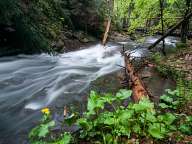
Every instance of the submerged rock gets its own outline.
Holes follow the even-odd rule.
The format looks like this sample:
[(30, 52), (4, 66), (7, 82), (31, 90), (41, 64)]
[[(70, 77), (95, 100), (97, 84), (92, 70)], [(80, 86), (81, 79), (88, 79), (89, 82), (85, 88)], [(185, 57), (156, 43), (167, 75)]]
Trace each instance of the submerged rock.
[(117, 72), (114, 72), (114, 73), (103, 76), (99, 78), (93, 82), (91, 84), (90, 89), (93, 90), (94, 90), (100, 93), (116, 93), (119, 89), (123, 88), (121, 84), (120, 85), (119, 76), (120, 71)]

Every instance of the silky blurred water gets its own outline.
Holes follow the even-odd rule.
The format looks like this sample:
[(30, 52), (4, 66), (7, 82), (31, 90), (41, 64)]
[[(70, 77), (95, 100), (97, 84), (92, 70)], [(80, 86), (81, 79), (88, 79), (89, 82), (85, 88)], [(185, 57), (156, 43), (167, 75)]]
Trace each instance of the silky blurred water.
[[(77, 102), (81, 103), (82, 99), (83, 99), (81, 95), (89, 86), (91, 82), (102, 76), (106, 75), (119, 70), (120, 69), (119, 65), (123, 65), (123, 59), (120, 53), (122, 46), (120, 44), (124, 44), (134, 48), (139, 45), (132, 41), (130, 42), (121, 42), (118, 44), (107, 44), (105, 47), (100, 44), (98, 44), (76, 51), (53, 56), (45, 54), (37, 55), (23, 55), (0, 58), (0, 144), (9, 143), (9, 144), (16, 143), (21, 143), (17, 141), (18, 137), (18, 133), (22, 132), (27, 137), (28, 130), (40, 117), (39, 109), (47, 106), (54, 105), (58, 103), (63, 106), (69, 103)], [(139, 48), (132, 50), (132, 57), (139, 57), (148, 52), (146, 48)], [(145, 43), (152, 43), (158, 38), (147, 38)], [(174, 43), (172, 38), (166, 40), (167, 45)]]

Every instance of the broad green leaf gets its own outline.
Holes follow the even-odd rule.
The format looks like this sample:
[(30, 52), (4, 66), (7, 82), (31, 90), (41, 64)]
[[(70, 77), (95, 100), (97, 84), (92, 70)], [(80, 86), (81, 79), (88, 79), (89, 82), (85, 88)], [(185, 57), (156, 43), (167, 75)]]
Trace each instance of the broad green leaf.
[(43, 124), (40, 126), (38, 136), (41, 138), (47, 136), (47, 135), (49, 132), (49, 128), (53, 127), (54, 125), (55, 127), (55, 122), (53, 121), (48, 122), (47, 124)]
[(166, 109), (170, 107), (164, 103), (160, 103), (159, 105), (162, 109)]
[(62, 141), (64, 142), (60, 144), (69, 144), (71, 139), (71, 135), (67, 133), (65, 133)]
[(156, 122), (157, 120), (157, 119), (153, 113), (149, 112), (147, 112), (146, 115), (146, 120), (150, 121), (151, 122)]
[(132, 116), (133, 118), (134, 112), (133, 110), (120, 110), (122, 111), (118, 112), (117, 116), (120, 121), (120, 122), (125, 123), (127, 123), (130, 118), (131, 120)]
[(56, 142), (50, 144), (69, 144), (71, 140), (71, 134), (69, 133), (64, 133), (64, 135), (63, 135), (61, 140), (57, 140)]
[(176, 119), (176, 116), (174, 114), (170, 113), (166, 113), (166, 114), (158, 116), (158, 119), (163, 122), (167, 125), (169, 125), (173, 123)]
[(153, 137), (159, 139), (165, 138), (164, 137), (164, 136), (166, 133), (166, 131), (163, 125), (159, 123), (152, 123), (154, 124), (150, 124), (148, 130), (149, 134)]
[(41, 138), (46, 136), (49, 132), (49, 130), (47, 126), (41, 126), (39, 130), (38, 137)]
[(175, 101), (171, 103), (172, 105), (177, 106), (180, 104), (180, 101)]
[(105, 143), (110, 144), (114, 143), (113, 142), (113, 136), (111, 134), (107, 133), (108, 134), (103, 134), (103, 138), (105, 142)]
[(99, 126), (104, 124), (107, 125), (113, 125), (115, 122), (114, 118), (114, 114), (111, 112), (103, 112), (105, 113), (100, 113), (97, 118), (94, 122), (94, 126)]
[(133, 107), (133, 108), (136, 112), (143, 111), (154, 111), (154, 104), (149, 101), (149, 99), (145, 98), (141, 100), (140, 100), (138, 104), (134, 104)]
[(125, 126), (127, 127), (120, 125), (119, 127), (115, 129), (115, 133), (119, 136), (123, 135), (126, 136), (130, 137), (131, 133), (131, 131), (130, 127)]
[(166, 95), (164, 95), (160, 97), (160, 99), (166, 102), (171, 103), (173, 102), (173, 98), (170, 97)]
[(109, 117), (104, 120), (104, 124), (109, 125), (114, 125), (115, 123), (115, 119), (113, 117)]
[(190, 135), (192, 135), (192, 127), (187, 124), (184, 124), (180, 125), (179, 129), (182, 133)]
[(87, 114), (90, 115), (94, 115), (96, 110), (103, 109), (104, 107), (105, 101), (99, 97), (96, 93), (97, 92), (91, 91), (90, 98), (89, 96), (87, 108), (88, 112)]
[(87, 119), (83, 118), (82, 118), (78, 120), (77, 123), (80, 127), (86, 130), (87, 130), (91, 129), (91, 125), (92, 126), (88, 121)]
[(187, 116), (186, 119), (188, 122), (192, 122), (192, 116)]
[(118, 90), (120, 91), (116, 94), (116, 98), (122, 100), (124, 100), (128, 98), (132, 95), (132, 91), (130, 90), (120, 89), (122, 90)]
[(31, 130), (29, 134), (29, 138), (31, 139), (36, 136), (38, 135), (40, 126), (37, 126)]
[(174, 95), (178, 95), (179, 94), (179, 90), (173, 90), (173, 91), (169, 89), (167, 89), (166, 92), (171, 95), (174, 96)]
[(104, 102), (111, 104), (112, 102), (116, 100), (116, 98), (111, 94), (107, 94), (101, 98), (105, 101)]

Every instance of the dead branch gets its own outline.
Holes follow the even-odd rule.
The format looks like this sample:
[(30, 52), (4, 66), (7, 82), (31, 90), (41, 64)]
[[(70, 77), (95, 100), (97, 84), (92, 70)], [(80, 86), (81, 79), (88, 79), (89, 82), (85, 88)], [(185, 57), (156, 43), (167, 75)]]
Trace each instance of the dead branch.
[(109, 18), (107, 22), (106, 28), (105, 31), (102, 42), (103, 45), (105, 45), (107, 40), (109, 31), (110, 29), (111, 23), (111, 19)]

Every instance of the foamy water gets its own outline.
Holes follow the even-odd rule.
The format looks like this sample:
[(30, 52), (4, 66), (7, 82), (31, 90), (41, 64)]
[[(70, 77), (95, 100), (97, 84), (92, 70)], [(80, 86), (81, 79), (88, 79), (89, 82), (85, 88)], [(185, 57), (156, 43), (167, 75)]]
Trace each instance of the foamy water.
[[(81, 50), (66, 53), (55, 56), (51, 56), (46, 54), (28, 56), (24, 55), (9, 57), (0, 58), (0, 140), (7, 140), (7, 138), (18, 132), (28, 130), (34, 121), (37, 121), (39, 114), (39, 109), (59, 102), (63, 106), (74, 101), (81, 103), (82, 99), (81, 94), (83, 92), (89, 87), (90, 83), (100, 77), (119, 70), (120, 69), (119, 65), (123, 65), (123, 59), (120, 53), (122, 47), (118, 44), (109, 44), (105, 47), (99, 44), (97, 44)], [(132, 57), (140, 57), (147, 52), (147, 48), (138, 48), (130, 51)], [(138, 45), (133, 42), (124, 43), (131, 47), (135, 47)]]
[[(40, 55), (26, 56), (21, 56), (16, 59), (10, 60), (3, 60), (0, 64), (0, 84), (2, 85), (0, 91), (0, 102), (4, 101), (0, 106), (0, 108), (7, 107), (7, 106), (12, 107), (21, 103), (26, 103), (22, 106), (26, 109), (31, 109), (36, 110), (49, 105), (51, 103), (58, 97), (64, 97), (67, 93), (73, 94), (73, 93), (77, 94), (80, 93), (89, 86), (90, 82), (91, 82), (99, 77), (112, 72), (116, 71), (121, 68), (117, 65), (122, 65), (122, 58), (119, 52), (118, 46), (106, 46), (105, 49), (102, 45), (98, 44), (89, 48), (78, 51), (72, 52), (67, 53), (56, 56), (51, 56), (44, 54)], [(41, 99), (37, 98), (38, 94), (43, 95)], [(65, 101), (65, 99), (62, 100)]]

